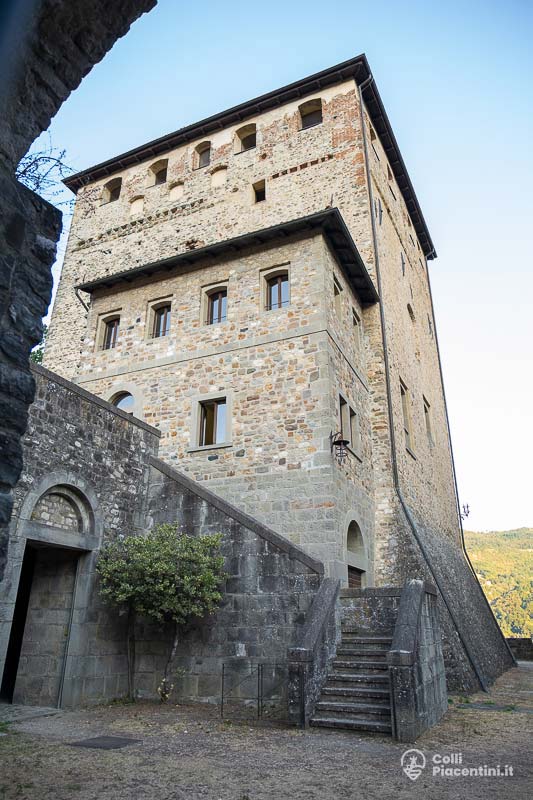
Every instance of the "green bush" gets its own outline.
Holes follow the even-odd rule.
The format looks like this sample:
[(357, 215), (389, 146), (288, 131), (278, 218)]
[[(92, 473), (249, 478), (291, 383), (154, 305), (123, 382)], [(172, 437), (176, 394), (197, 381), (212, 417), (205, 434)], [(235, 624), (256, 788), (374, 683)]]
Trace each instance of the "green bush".
[(122, 536), (102, 547), (97, 564), (97, 571), (100, 577), (100, 593), (104, 599), (128, 614), (128, 662), (129, 672), (128, 695), (131, 700), (134, 696), (135, 637), (135, 620), (137, 616), (146, 617), (158, 623), (171, 623), (174, 633), (173, 640), (159, 692), (162, 700), (167, 699), (171, 689), (168, 680), (168, 671), (177, 649), (179, 631), (192, 620), (214, 612), (222, 597), (220, 588), (225, 576), (223, 570), (224, 559), (220, 554), (221, 535), (191, 536), (179, 531), (177, 524), (163, 524), (153, 528), (147, 536)]

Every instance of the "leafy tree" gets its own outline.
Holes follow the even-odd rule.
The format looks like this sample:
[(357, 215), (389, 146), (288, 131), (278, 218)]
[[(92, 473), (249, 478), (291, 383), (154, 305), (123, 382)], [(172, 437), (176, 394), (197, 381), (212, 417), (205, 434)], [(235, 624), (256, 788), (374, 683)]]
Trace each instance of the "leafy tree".
[(154, 527), (148, 535), (122, 537), (105, 545), (101, 551), (97, 564), (97, 571), (101, 579), (100, 592), (104, 599), (128, 613), (128, 692), (130, 700), (134, 699), (135, 639), (135, 620), (138, 615), (146, 617), (158, 623), (167, 622), (173, 626), (173, 639), (159, 692), (162, 700), (167, 700), (169, 692), (168, 672), (177, 649), (180, 630), (194, 618), (198, 618), (215, 611), (221, 599), (220, 586), (225, 577), (223, 570), (224, 559), (220, 554), (221, 535), (191, 536), (179, 531), (177, 524), (164, 524)]
[(465, 541), (471, 560), (478, 575), (481, 585), (505, 636), (510, 637), (525, 637), (533, 635), (533, 620), (531, 614), (533, 602), (533, 584), (531, 578), (533, 574), (533, 528), (522, 528), (509, 531), (465, 532)]
[(48, 333), (48, 326), (43, 324), (43, 331), (42, 338), (40, 343), (34, 347), (30, 354), (30, 359), (33, 363), (42, 364), (45, 346)]

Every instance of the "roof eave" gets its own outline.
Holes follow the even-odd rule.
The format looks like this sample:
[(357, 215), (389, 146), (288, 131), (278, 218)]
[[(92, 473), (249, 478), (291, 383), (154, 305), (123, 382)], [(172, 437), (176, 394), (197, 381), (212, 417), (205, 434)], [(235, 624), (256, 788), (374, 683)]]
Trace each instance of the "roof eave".
[[(66, 178), (62, 182), (75, 193), (84, 185), (110, 175), (126, 167), (167, 152), (189, 141), (203, 137), (215, 131), (258, 115), (267, 110), (281, 105), (330, 85), (334, 85), (352, 78), (360, 85), (372, 75), (365, 53), (351, 59), (278, 89), (182, 128)], [(383, 143), (393, 172), (403, 196), (425, 256), (429, 259), (436, 258), (436, 252), (418, 200), (375, 82), (371, 80), (363, 91), (363, 97), (373, 124)]]
[(273, 226), (261, 229), (203, 247), (181, 253), (171, 257), (112, 275), (107, 275), (95, 280), (77, 284), (74, 289), (91, 294), (99, 290), (145, 278), (183, 266), (189, 266), (202, 260), (220, 257), (251, 247), (271, 242), (304, 231), (322, 231), (329, 243), (363, 305), (369, 305), (379, 301), (379, 297), (365, 264), (338, 209), (330, 208), (323, 211)]

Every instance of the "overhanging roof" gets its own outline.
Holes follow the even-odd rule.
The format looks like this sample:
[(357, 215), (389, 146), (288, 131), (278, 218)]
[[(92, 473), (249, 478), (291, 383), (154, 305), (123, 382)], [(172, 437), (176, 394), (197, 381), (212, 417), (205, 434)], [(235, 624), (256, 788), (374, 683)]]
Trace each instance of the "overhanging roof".
[[(126, 167), (165, 153), (187, 142), (207, 135), (319, 90), (352, 78), (360, 85), (372, 76), (366, 56), (362, 54), (354, 58), (219, 113), (169, 134), (66, 178), (63, 183), (75, 193), (85, 184), (113, 174)], [(406, 204), (421, 245), (427, 258), (431, 259), (437, 256), (418, 201), (390, 123), (375, 83), (372, 78), (363, 90), (363, 96), (374, 127), (378, 134)]]
[(90, 294), (98, 290), (109, 288), (122, 284), (128, 284), (134, 281), (181, 268), (187, 268), (201, 261), (207, 261), (234, 255), (249, 247), (266, 244), (302, 232), (322, 232), (330, 245), (356, 293), (365, 306), (377, 302), (379, 297), (362, 259), (338, 209), (331, 208), (320, 212), (219, 242), (200, 248), (187, 251), (171, 257), (122, 272), (103, 276), (95, 280), (78, 284), (75, 288)]

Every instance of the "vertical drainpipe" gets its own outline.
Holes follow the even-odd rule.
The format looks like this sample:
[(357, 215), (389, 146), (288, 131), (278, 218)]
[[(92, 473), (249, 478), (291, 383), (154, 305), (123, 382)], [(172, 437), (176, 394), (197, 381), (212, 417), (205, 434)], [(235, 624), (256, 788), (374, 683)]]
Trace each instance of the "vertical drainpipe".
[(363, 107), (363, 90), (372, 83), (373, 77), (371, 73), (361, 84), (356, 84), (358, 88), (365, 169), (366, 173), (374, 254), (374, 263), (379, 297), (380, 321), (381, 325), (385, 372), (385, 380), (387, 399), (392, 468), (393, 472), (394, 488), (407, 521), (420, 550), (429, 571), (438, 589), (448, 613), (454, 624), (456, 632), (476, 676), (483, 691), (488, 691), (487, 685), (481, 674), (466, 642), (463, 638), (453, 613), (447, 601), (446, 596), (434, 571), (400, 487), (395, 431), (392, 407), (392, 396), (390, 382), (390, 368), (387, 339), (385, 314), (383, 300), (376, 227), (373, 209), (373, 196), (368, 154), (368, 148)]

